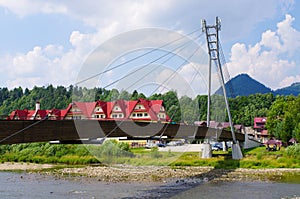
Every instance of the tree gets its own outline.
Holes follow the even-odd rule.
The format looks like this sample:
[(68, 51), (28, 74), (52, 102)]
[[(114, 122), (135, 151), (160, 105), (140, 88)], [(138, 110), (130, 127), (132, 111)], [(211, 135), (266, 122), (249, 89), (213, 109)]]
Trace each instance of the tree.
[(300, 96), (297, 97), (293, 96), (278, 96), (275, 101), (272, 105), (268, 113), (268, 118), (266, 126), (270, 133), (275, 135), (277, 138), (281, 139), (285, 142), (288, 142), (290, 138), (294, 137), (299, 136), (299, 130), (300, 116), (299, 112), (300, 108)]
[(105, 99), (105, 101), (114, 101), (118, 99), (119, 99), (119, 95), (120, 95), (119, 91), (116, 89), (112, 89), (109, 93)]
[(123, 90), (122, 90), (119, 96), (119, 99), (128, 100), (130, 100), (131, 96), (128, 92), (129, 91)]
[(134, 90), (132, 94), (131, 95), (130, 100), (137, 100), (138, 98), (138, 94), (137, 90)]

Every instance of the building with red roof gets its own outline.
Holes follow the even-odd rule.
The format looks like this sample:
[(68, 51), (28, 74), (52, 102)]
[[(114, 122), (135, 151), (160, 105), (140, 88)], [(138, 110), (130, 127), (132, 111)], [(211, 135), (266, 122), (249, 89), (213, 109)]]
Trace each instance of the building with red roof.
[(46, 119), (57, 120), (66, 119), (64, 120), (73, 119), (83, 119), (106, 120), (123, 120), (146, 121), (159, 121), (168, 122), (171, 120), (167, 114), (162, 100), (153, 100), (139, 99), (130, 101), (122, 100), (118, 100), (111, 102), (98, 101), (94, 102), (74, 102), (70, 103), (66, 109), (59, 110), (59, 109), (46, 110), (42, 110), (41, 111), (39, 101), (36, 106), (36, 110), (16, 110), (11, 113), (9, 119), (14, 120), (35, 120)]
[(267, 118), (265, 117), (255, 117), (254, 120), (254, 124), (253, 128), (255, 132), (255, 137), (262, 140), (263, 141), (265, 141), (268, 136), (269, 138), (268, 129), (267, 131), (266, 126)]

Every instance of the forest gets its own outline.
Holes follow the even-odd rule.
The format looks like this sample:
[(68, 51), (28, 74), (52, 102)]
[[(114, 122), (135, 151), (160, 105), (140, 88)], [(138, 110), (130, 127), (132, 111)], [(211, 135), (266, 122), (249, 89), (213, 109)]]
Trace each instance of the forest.
[[(163, 100), (167, 113), (174, 122), (182, 122), (191, 124), (195, 121), (199, 121), (206, 120), (207, 114), (207, 95), (199, 95), (194, 98), (186, 96), (178, 96), (176, 91), (169, 91), (165, 93), (157, 93), (150, 96), (146, 96), (142, 93), (135, 90), (131, 93), (124, 90), (120, 91), (116, 89), (109, 90), (101, 88), (92, 88), (92, 89), (70, 86), (68, 87), (47, 85), (49, 86), (37, 87), (31, 89), (18, 87), (10, 90), (7, 88), (0, 88), (0, 114), (2, 118), (6, 118), (13, 110), (20, 109), (34, 109), (36, 101), (40, 101), (42, 109), (64, 109), (73, 101), (93, 101), (97, 100), (108, 101), (113, 101), (118, 99), (131, 100), (135, 100), (139, 98), (144, 98), (152, 100), (158, 99)], [(253, 126), (254, 117), (268, 117), (267, 126), (269, 132), (277, 138), (287, 142), (290, 138), (294, 137), (300, 140), (300, 96), (275, 96), (271, 93), (265, 94), (261, 94), (257, 93), (249, 96), (238, 96), (234, 98), (229, 98), (229, 104), (232, 117), (234, 124), (242, 124), (246, 126)], [(212, 97), (211, 120), (224, 121), (228, 120), (225, 108), (224, 100), (222, 96), (216, 95)]]

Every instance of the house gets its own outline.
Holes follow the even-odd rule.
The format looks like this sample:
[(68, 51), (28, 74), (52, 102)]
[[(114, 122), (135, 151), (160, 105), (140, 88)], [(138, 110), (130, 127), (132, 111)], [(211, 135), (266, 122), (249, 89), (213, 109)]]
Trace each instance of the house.
[(11, 113), (9, 117), (12, 120), (38, 120), (42, 119), (46, 117), (48, 117), (49, 110), (41, 110), (40, 107), (40, 102), (36, 102), (36, 109), (34, 110), (16, 110)]
[(254, 120), (254, 130), (256, 130), (257, 132), (261, 132), (266, 129), (265, 128), (265, 127), (267, 119), (266, 117), (255, 117)]
[(268, 131), (265, 126), (266, 126), (267, 118), (265, 117), (255, 117), (254, 120), (254, 124), (253, 128), (255, 132), (255, 136), (258, 140), (259, 139), (263, 141), (267, 139), (266, 138), (269, 136)]
[(165, 110), (164, 105), (162, 100), (153, 100), (139, 99), (137, 100), (128, 101), (124, 100), (118, 100), (111, 102), (98, 101), (94, 102), (74, 102), (70, 103), (66, 109), (58, 110), (60, 109), (44, 110), (40, 110), (40, 104), (38, 101), (36, 105), (36, 110), (16, 110), (11, 113), (9, 119), (14, 120), (38, 120), (42, 119), (57, 120), (65, 119), (64, 120), (76, 119), (74, 120), (84, 120), (88, 119), (95, 120), (123, 120), (146, 121), (158, 121), (167, 122), (171, 121)]

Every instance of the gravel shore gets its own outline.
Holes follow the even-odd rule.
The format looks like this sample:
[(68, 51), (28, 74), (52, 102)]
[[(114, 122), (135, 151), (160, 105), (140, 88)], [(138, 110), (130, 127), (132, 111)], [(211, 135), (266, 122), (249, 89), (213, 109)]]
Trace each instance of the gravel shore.
[(108, 182), (155, 182), (180, 181), (190, 179), (194, 181), (210, 181), (214, 182), (225, 181), (240, 181), (244, 180), (253, 181), (280, 181), (285, 175), (295, 175), (300, 176), (300, 169), (254, 169), (236, 169), (232, 170), (224, 169), (215, 169), (211, 167), (175, 167), (177, 168), (166, 166), (140, 166), (117, 165), (107, 167), (99, 166), (93, 167), (89, 166), (82, 168), (66, 168), (52, 171), (47, 174), (66, 177), (71, 176), (81, 176), (99, 181)]
[(290, 175), (295, 175), (300, 176), (300, 169), (286, 169), (282, 168), (270, 169), (243, 169), (241, 168), (232, 170), (224, 169), (215, 169), (211, 167), (180, 167), (158, 166), (139, 166), (123, 165), (101, 166), (86, 166), (79, 168), (68, 168), (67, 166), (64, 168), (56, 168), (56, 165), (46, 164), (20, 163), (0, 163), (0, 171), (19, 171), (36, 172), (47, 175), (53, 175), (59, 178), (74, 177), (83, 177), (87, 179), (105, 182), (160, 182), (175, 181), (179, 182), (183, 180), (191, 179), (201, 181), (210, 181), (214, 182), (223, 181), (255, 180), (262, 181), (279, 181), (283, 176)]

